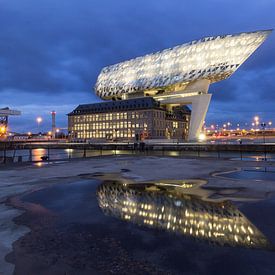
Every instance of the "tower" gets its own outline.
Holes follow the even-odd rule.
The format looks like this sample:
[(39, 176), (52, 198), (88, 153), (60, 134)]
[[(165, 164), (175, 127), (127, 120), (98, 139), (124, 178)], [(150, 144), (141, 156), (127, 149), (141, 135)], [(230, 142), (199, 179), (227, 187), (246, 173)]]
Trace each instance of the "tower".
[(56, 135), (56, 112), (54, 111), (51, 112), (52, 118), (52, 138), (55, 139)]

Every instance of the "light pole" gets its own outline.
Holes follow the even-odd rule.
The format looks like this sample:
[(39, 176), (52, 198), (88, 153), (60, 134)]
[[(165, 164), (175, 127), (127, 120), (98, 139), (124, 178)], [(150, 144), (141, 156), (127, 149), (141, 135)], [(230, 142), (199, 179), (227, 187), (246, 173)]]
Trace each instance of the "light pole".
[(42, 121), (42, 118), (41, 117), (37, 117), (36, 122), (37, 120), (38, 128), (38, 134), (40, 131), (40, 125)]
[(254, 119), (256, 127), (256, 140), (257, 138), (257, 127), (259, 124), (259, 116), (255, 116)]
[(265, 145), (265, 140), (266, 142), (265, 137), (265, 131), (266, 123), (262, 122), (264, 123), (261, 123), (262, 128), (263, 132), (263, 139)]
[(265, 139), (265, 131), (266, 123), (262, 122), (261, 124), (263, 132), (263, 135), (264, 147), (265, 159), (264, 157), (265, 161), (267, 160), (266, 155)]

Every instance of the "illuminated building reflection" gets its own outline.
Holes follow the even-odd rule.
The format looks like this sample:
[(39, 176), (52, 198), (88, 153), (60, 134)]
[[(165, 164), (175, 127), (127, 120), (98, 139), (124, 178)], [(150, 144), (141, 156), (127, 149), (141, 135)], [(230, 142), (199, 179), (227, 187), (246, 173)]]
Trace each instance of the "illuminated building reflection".
[(41, 161), (41, 157), (45, 156), (47, 153), (46, 149), (40, 148), (36, 148), (38, 149), (33, 149), (32, 152), (32, 160), (35, 161)]
[(198, 187), (205, 183), (202, 181), (191, 180), (185, 181), (166, 181), (150, 183), (140, 183), (136, 184), (125, 181), (114, 181), (106, 180), (98, 187), (97, 194), (98, 202), (100, 207), (105, 214), (143, 226), (170, 231), (221, 245), (238, 246), (269, 249), (271, 247), (269, 242), (263, 234), (229, 201), (212, 200), (206, 199), (211, 191)]

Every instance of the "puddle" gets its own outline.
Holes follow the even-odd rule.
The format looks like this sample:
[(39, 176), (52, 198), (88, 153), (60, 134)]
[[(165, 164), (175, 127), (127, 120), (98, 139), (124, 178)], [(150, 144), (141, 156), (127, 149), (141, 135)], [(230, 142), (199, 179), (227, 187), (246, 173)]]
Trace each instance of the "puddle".
[(241, 161), (239, 160), (248, 161), (253, 161), (260, 162), (264, 161), (273, 162), (275, 161), (275, 158), (270, 157), (258, 156), (251, 156), (249, 157), (236, 157), (230, 158), (230, 160)]
[[(202, 240), (221, 245), (238, 246), (267, 249), (271, 246), (265, 236), (229, 201), (217, 201), (210, 199), (215, 191), (199, 188), (206, 183), (201, 180), (187, 180), (185, 181), (165, 181), (150, 183), (122, 183), (118, 181), (105, 181), (98, 187), (97, 191), (98, 203), (104, 214), (116, 217), (131, 223), (156, 229), (163, 230), (184, 235), (198, 240)], [(224, 190), (219, 190), (219, 194), (232, 195), (232, 190), (226, 189)]]
[(274, 167), (251, 167), (249, 168), (244, 168), (240, 170), (236, 171), (223, 173), (219, 173), (218, 176), (220, 176), (235, 179), (245, 179), (250, 180), (265, 181), (263, 180), (270, 181), (275, 181), (275, 171)]
[(38, 161), (40, 162), (35, 162), (31, 165), (38, 167), (43, 167), (47, 165), (58, 164), (60, 164), (68, 162), (69, 161), (48, 161), (42, 162), (44, 161)]
[[(244, 192), (244, 188), (221, 188), (207, 187), (206, 181), (200, 179), (184, 180), (167, 180), (140, 183), (114, 175), (94, 174), (82, 174), (77, 182), (61, 183), (26, 195), (21, 199), (29, 205), (29, 210), (16, 221), (20, 224), (28, 225), (32, 230), (15, 244), (13, 254), (9, 259), (15, 262), (15, 274), (88, 274), (235, 274), (271, 274), (274, 267), (275, 255), (270, 239), (274, 234), (274, 221), (270, 219), (266, 232), (261, 232), (264, 220), (251, 221), (227, 196), (234, 198), (238, 201), (244, 201), (239, 192)], [(257, 204), (245, 203), (250, 213), (256, 213)], [(37, 212), (37, 208), (50, 210)], [(266, 273), (261, 272), (264, 266)], [(52, 212), (52, 217), (46, 214)]]

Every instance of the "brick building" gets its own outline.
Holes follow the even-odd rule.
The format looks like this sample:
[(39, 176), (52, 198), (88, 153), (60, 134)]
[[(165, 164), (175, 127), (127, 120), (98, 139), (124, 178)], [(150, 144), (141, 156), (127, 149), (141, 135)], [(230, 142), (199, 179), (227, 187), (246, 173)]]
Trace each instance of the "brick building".
[(125, 100), (111, 101), (99, 103), (79, 105), (75, 110), (68, 114), (68, 126), (69, 136), (71, 140), (91, 140), (106, 141), (110, 140), (115, 141), (132, 141), (138, 139), (174, 139), (185, 140), (187, 136), (191, 111), (187, 106), (177, 106), (168, 110), (158, 102), (151, 97), (144, 97)]

